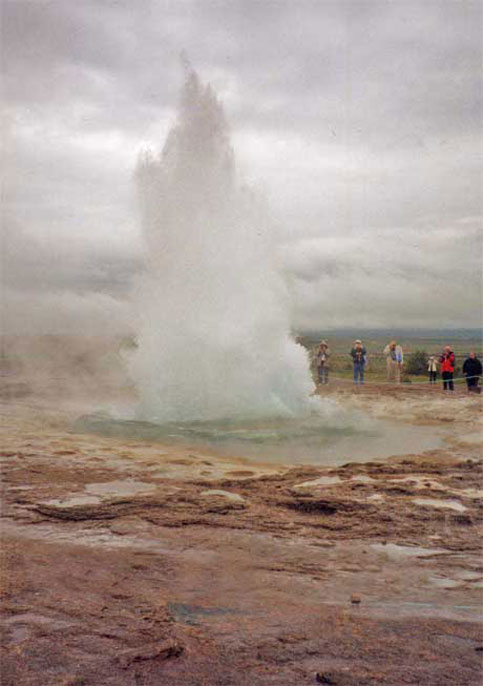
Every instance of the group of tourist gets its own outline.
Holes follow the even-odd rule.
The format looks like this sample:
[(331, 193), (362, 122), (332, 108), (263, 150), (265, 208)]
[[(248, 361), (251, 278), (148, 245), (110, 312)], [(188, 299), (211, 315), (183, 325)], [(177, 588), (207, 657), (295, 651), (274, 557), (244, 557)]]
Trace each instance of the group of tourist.
[[(446, 345), (438, 359), (434, 354), (428, 358), (427, 369), (430, 384), (435, 384), (438, 376), (438, 366), (440, 367), (444, 391), (454, 391), (455, 355), (450, 346)], [(404, 359), (402, 347), (394, 339), (384, 348), (383, 353), (386, 358), (387, 382), (400, 383), (403, 369)], [(463, 364), (462, 373), (466, 380), (467, 387), (469, 392), (479, 392), (479, 379), (482, 375), (483, 369), (481, 361), (477, 357), (473, 350)], [(350, 353), (353, 363), (353, 376), (355, 385), (363, 385), (365, 368), (367, 363), (367, 351), (361, 340), (356, 339)], [(318, 383), (327, 385), (329, 378), (329, 371), (330, 349), (326, 340), (322, 340), (315, 350), (314, 357)]]

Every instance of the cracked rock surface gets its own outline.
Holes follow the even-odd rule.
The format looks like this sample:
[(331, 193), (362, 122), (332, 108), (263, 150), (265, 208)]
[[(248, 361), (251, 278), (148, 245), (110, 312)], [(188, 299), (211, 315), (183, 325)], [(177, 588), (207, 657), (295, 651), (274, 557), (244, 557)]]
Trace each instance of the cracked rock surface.
[[(483, 497), (479, 399), (455, 399), (457, 416), (464, 417), (444, 448), (380, 461), (352, 462), (339, 467), (268, 465), (212, 454), (207, 449), (77, 433), (71, 429), (79, 408), (60, 410), (39, 398), (22, 395), (6, 398), (2, 406), (3, 511), (2, 522), (3, 686), (97, 685), (120, 686), (177, 684), (214, 686), (327, 684), (460, 686), (481, 684), (481, 601), (482, 585), (481, 532)], [(438, 397), (397, 397), (389, 388), (385, 407), (380, 393), (364, 400), (378, 417), (401, 404), (406, 422), (444, 422), (451, 408)], [(343, 389), (338, 398), (348, 406), (359, 406), (362, 400)]]

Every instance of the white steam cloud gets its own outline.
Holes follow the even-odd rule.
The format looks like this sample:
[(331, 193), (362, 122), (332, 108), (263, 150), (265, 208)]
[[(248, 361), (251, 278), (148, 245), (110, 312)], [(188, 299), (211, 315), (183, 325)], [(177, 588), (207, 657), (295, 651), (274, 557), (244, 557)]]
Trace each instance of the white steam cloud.
[(140, 393), (139, 417), (157, 421), (212, 419), (287, 414), (299, 411), (306, 406), (311, 388), (305, 352), (290, 339), (287, 300), (282, 283), (272, 264), (273, 247), (266, 213), (251, 192), (238, 186), (223, 111), (212, 90), (202, 85), (195, 74), (190, 73), (184, 88), (178, 124), (171, 130), (159, 160), (146, 155), (138, 170), (148, 256), (145, 273), (140, 281), (136, 303), (139, 314), (139, 348), (133, 362), (133, 371)]

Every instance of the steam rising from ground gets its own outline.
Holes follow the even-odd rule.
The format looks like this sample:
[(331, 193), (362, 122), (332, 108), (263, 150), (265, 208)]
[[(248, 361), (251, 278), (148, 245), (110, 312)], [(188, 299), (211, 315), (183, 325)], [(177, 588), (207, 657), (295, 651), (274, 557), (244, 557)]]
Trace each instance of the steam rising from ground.
[(223, 417), (246, 417), (299, 413), (307, 404), (311, 385), (305, 351), (290, 339), (286, 294), (272, 263), (273, 249), (268, 218), (261, 202), (248, 190), (237, 183), (234, 161), (222, 107), (210, 87), (205, 87), (194, 73), (190, 73), (184, 86), (178, 122), (171, 130), (159, 159), (147, 154), (140, 163), (138, 171), (145, 239), (148, 249), (146, 268), (137, 292), (139, 344), (132, 369), (140, 394), (139, 417), (156, 421), (217, 419)]

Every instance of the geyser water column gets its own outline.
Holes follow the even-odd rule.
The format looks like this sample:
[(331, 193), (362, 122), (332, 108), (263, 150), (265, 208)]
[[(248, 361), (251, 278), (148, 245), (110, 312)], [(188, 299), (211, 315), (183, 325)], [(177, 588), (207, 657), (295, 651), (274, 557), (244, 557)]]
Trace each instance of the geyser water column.
[(273, 264), (273, 245), (267, 213), (255, 195), (237, 182), (233, 153), (222, 107), (211, 88), (202, 84), (195, 73), (190, 72), (183, 89), (178, 120), (170, 132), (159, 158), (147, 155), (140, 162), (137, 176), (140, 192), (143, 228), (147, 249), (145, 270), (137, 289), (138, 347), (132, 362), (132, 371), (139, 393), (138, 418), (159, 422), (294, 415), (302, 412), (310, 405), (309, 396), (312, 387), (305, 350), (290, 338), (287, 302), (283, 284)]

